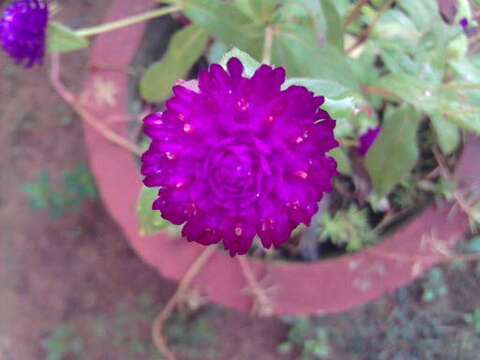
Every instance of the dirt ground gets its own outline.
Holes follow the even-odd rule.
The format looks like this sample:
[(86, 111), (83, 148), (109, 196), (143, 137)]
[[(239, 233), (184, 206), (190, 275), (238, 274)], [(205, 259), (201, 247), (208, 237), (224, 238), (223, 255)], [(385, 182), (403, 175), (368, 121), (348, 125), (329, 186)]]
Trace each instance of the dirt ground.
[[(47, 67), (24, 70), (13, 65), (2, 52), (0, 56), (0, 230), (1, 243), (0, 256), (0, 360), (17, 360), (55, 359), (55, 348), (59, 354), (62, 347), (71, 347), (71, 358), (102, 359), (153, 359), (149, 337), (149, 324), (156, 310), (164, 304), (175, 288), (174, 284), (164, 280), (138, 259), (106, 212), (100, 199), (85, 199), (76, 207), (63, 206), (60, 214), (52, 214), (49, 205), (33, 211), (30, 197), (24, 190), (26, 183), (35, 183), (40, 171), (50, 175), (52, 191), (62, 193), (62, 174), (89, 163), (84, 148), (80, 121), (54, 92), (48, 81)], [(214, 344), (215, 354), (212, 358), (227, 359), (249, 359), (260, 354), (262, 359), (279, 359), (274, 349), (285, 335), (286, 326), (274, 319), (258, 320), (248, 315), (222, 309), (206, 310), (215, 314), (211, 321), (212, 328), (222, 325)], [(71, 1), (60, 1), (63, 8), (59, 15), (60, 19), (67, 19), (70, 25), (83, 26), (97, 22), (110, 1)], [(80, 87), (86, 58), (82, 51), (64, 56), (65, 83), (77, 91)], [(74, 346), (79, 339), (81, 346)]]
[[(80, 165), (88, 166), (80, 121), (52, 90), (46, 73), (47, 67), (26, 70), (13, 66), (4, 54), (0, 55), (0, 360), (80, 359), (107, 360), (155, 359), (158, 355), (150, 342), (149, 327), (155, 313), (164, 305), (176, 286), (163, 279), (138, 259), (106, 212), (100, 199), (87, 191), (78, 205), (65, 201), (65, 172), (72, 174)], [(477, 265), (460, 263), (441, 266), (437, 272), (376, 302), (342, 314), (312, 319), (315, 328), (327, 329), (330, 353), (323, 358), (368, 360), (385, 359), (454, 359), (477, 360), (480, 346), (480, 333), (463, 316), (480, 308), (480, 272)], [(290, 327), (281, 319), (260, 319), (228, 309), (208, 305), (193, 314), (175, 316), (168, 325), (167, 332), (180, 359), (217, 359), (246, 360), (301, 359), (301, 345), (290, 355), (280, 355), (275, 348), (287, 338)], [(110, 1), (63, 0), (60, 18), (75, 26), (84, 26), (98, 22)], [(86, 55), (80, 52), (65, 56), (65, 83), (75, 90), (79, 90), (86, 63)], [(46, 172), (50, 177), (50, 188), (40, 180)], [(426, 301), (425, 292), (433, 293), (433, 298)]]

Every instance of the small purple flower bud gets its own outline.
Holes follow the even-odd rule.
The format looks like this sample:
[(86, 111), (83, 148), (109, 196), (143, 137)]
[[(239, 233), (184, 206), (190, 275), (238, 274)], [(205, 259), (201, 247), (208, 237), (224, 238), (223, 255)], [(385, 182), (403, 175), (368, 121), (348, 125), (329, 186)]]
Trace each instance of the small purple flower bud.
[(37, 64), (41, 64), (45, 51), (46, 32), (48, 23), (48, 6), (46, 1), (42, 0), (17, 0), (5, 10), (0, 21), (0, 40), (3, 48), (17, 64), (29, 67)]
[(167, 101), (165, 112), (151, 114), (144, 119), (144, 131), (152, 140), (150, 147), (142, 156), (142, 171), (145, 186), (159, 188), (159, 195), (152, 208), (161, 211), (162, 217), (178, 225), (185, 224), (182, 233), (187, 239), (205, 245), (222, 242), (231, 255), (244, 254), (250, 249), (253, 238), (258, 234), (265, 248), (278, 247), (289, 239), (292, 231), (301, 223), (309, 225), (312, 217), (318, 210), (318, 203), (325, 192), (332, 191), (331, 179), (338, 174), (335, 160), (325, 154), (338, 145), (333, 133), (335, 122), (326, 111), (320, 108), (325, 97), (317, 97), (303, 86), (292, 86), (282, 91), (281, 86), (285, 80), (285, 70), (281, 67), (260, 66), (251, 78), (243, 76), (244, 67), (237, 58), (231, 58), (227, 64), (228, 72), (217, 64), (200, 73), (198, 87), (174, 86), (174, 96)]
[(362, 157), (366, 156), (367, 153), (371, 146), (372, 146), (381, 130), (381, 126), (379, 126), (375, 128), (371, 128), (359, 138), (359, 145), (357, 149), (358, 154)]
[(468, 18), (464, 17), (459, 20), (459, 22), (460, 26), (465, 29), (468, 28), (469, 24)]

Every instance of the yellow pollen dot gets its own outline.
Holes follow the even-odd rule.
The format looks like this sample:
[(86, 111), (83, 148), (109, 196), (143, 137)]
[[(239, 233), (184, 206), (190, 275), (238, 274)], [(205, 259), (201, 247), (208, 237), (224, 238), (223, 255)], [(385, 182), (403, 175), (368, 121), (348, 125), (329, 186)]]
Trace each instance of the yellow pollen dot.
[(175, 158), (175, 155), (172, 153), (168, 151), (166, 152), (165, 153), (165, 157), (166, 155), (167, 159), (171, 160)]
[(268, 121), (269, 122), (273, 122), (274, 118), (271, 114), (270, 117), (269, 115), (267, 119)]
[(180, 183), (175, 184), (175, 188), (177, 188), (177, 189), (183, 186), (183, 183), (179, 182)]
[(299, 144), (305, 140), (303, 138), (299, 136), (300, 137), (297, 137), (295, 141), (296, 141), (297, 144)]
[(301, 177), (299, 178), (306, 179), (308, 177), (308, 173), (304, 171), (298, 171), (294, 174), (296, 174), (296, 176)]
[(192, 127), (189, 123), (185, 123), (183, 127), (183, 130), (187, 133), (191, 132), (192, 128)]
[(242, 228), (240, 227), (236, 227), (235, 230), (235, 235), (237, 236), (241, 236), (243, 232)]

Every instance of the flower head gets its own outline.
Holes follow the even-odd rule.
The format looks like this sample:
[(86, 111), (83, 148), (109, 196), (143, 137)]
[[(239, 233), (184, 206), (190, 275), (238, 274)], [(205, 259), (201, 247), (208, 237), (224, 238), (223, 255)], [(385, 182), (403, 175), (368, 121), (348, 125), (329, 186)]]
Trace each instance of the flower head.
[(243, 65), (238, 59), (232, 57), (227, 64), (228, 72), (215, 63), (209, 70), (200, 73), (198, 91), (191, 90), (184, 86), (173, 87), (174, 96), (166, 102), (166, 112), (148, 115), (144, 121), (144, 132), (153, 139), (150, 147), (143, 155), (142, 172), (145, 186), (160, 188), (158, 198), (153, 205), (153, 209), (160, 210), (163, 217), (175, 224), (185, 224), (181, 233), (189, 240), (206, 245), (222, 242), (231, 255), (247, 253), (254, 237), (257, 233), (265, 247), (279, 246), (289, 239), (292, 230), (300, 223), (308, 224), (318, 209), (317, 203), (324, 193), (332, 190), (331, 178), (337, 174), (335, 160), (324, 153), (339, 145), (332, 134), (336, 123), (325, 110), (318, 108), (324, 103), (324, 97), (316, 97), (303, 86), (293, 86), (281, 91), (281, 86), (285, 79), (285, 70), (280, 67), (260, 66), (251, 78), (242, 77)]
[(367, 153), (375, 141), (381, 130), (381, 126), (379, 126), (375, 128), (371, 128), (358, 139), (360, 143), (357, 149), (358, 154), (362, 157), (366, 156)]
[(44, 56), (45, 48), (46, 32), (48, 21), (48, 8), (47, 3), (43, 0), (17, 0), (9, 7), (4, 12), (3, 16), (0, 20), (0, 40), (4, 49), (17, 63), (29, 67), (41, 63)]

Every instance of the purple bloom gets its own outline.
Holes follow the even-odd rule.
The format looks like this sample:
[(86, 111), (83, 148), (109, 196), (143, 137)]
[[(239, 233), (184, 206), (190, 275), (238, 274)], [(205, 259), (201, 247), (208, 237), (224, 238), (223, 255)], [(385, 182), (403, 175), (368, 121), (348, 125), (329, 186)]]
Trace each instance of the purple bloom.
[(469, 22), (467, 18), (464, 17), (459, 20), (459, 24), (460, 24), (462, 28), (466, 29), (469, 25)]
[(17, 64), (23, 64), (26, 68), (41, 63), (44, 56), (45, 48), (46, 32), (48, 21), (48, 6), (46, 2), (42, 0), (18, 0), (5, 10), (3, 16), (0, 21), (0, 40), (3, 44), (3, 49), (14, 59)]
[(371, 128), (358, 139), (360, 143), (357, 149), (358, 154), (362, 157), (366, 156), (366, 155), (368, 151), (375, 141), (381, 129), (381, 126), (379, 126), (375, 128)]
[(189, 240), (206, 245), (222, 242), (231, 255), (245, 254), (251, 246), (254, 236), (258, 234), (265, 248), (278, 247), (289, 239), (292, 230), (300, 223), (308, 224), (318, 209), (317, 203), (324, 193), (332, 191), (331, 178), (337, 175), (335, 160), (324, 154), (338, 145), (333, 134), (335, 122), (326, 111), (319, 108), (325, 97), (316, 97), (303, 86), (292, 86), (282, 91), (281, 86), (285, 79), (285, 69), (261, 65), (251, 78), (242, 77), (243, 65), (238, 59), (232, 57), (227, 64), (228, 72), (219, 65), (211, 65), (209, 71), (200, 72), (198, 91), (181, 86), (173, 87), (174, 96), (166, 102), (166, 112), (148, 115), (144, 120), (144, 132), (153, 139), (150, 148), (142, 155), (144, 184), (149, 187), (159, 187), (159, 197), (153, 204), (153, 209), (160, 210), (164, 218), (178, 225), (186, 223), (181, 233)]

